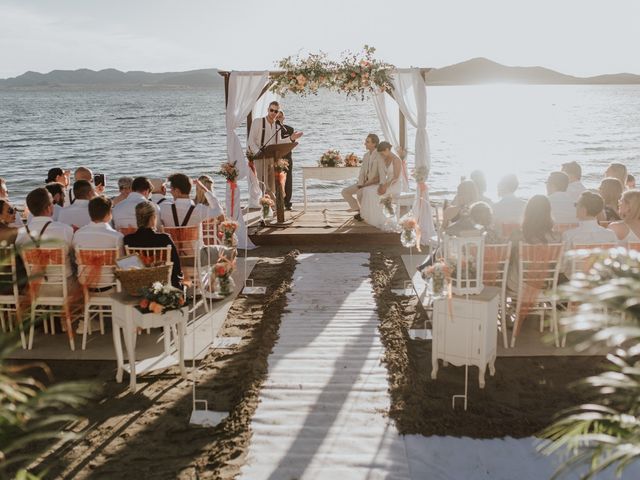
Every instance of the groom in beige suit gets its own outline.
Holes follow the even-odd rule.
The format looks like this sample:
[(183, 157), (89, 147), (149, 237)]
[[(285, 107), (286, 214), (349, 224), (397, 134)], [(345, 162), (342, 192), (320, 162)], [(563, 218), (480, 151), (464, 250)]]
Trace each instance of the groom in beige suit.
[(379, 137), (375, 134), (369, 134), (366, 138), (364, 145), (367, 151), (364, 155), (357, 183), (343, 189), (342, 194), (345, 200), (350, 206), (350, 211), (356, 211), (355, 219), (359, 221), (364, 221), (360, 214), (360, 202), (362, 194), (362, 188), (379, 183), (380, 173), (380, 163), (382, 158), (376, 149), (379, 143)]

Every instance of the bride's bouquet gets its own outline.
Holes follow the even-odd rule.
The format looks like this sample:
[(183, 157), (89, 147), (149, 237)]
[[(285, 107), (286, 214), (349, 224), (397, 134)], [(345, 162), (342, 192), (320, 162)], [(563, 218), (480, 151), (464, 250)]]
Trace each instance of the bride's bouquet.
[(383, 213), (386, 218), (390, 218), (395, 217), (395, 207), (391, 195), (383, 195), (380, 199), (380, 203), (383, 208)]
[(339, 151), (334, 149), (330, 149), (324, 153), (321, 157), (319, 161), (319, 165), (323, 167), (340, 167), (344, 165), (344, 161)]

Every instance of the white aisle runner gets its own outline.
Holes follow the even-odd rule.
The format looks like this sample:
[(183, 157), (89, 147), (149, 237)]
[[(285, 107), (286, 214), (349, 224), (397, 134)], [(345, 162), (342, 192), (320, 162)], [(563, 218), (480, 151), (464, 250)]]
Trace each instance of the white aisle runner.
[(251, 424), (253, 434), (246, 462), (242, 469), (241, 478), (253, 480), (334, 479), (345, 480), (410, 479), (404, 442), (385, 413), (389, 406), (387, 371), (380, 361), (383, 353), (378, 330), (378, 318), (370, 278), (369, 255), (364, 253), (339, 254), (305, 254), (298, 257), (292, 290), (288, 295), (288, 305), (282, 320), (279, 340), (268, 360), (268, 376), (260, 396), (260, 403)]

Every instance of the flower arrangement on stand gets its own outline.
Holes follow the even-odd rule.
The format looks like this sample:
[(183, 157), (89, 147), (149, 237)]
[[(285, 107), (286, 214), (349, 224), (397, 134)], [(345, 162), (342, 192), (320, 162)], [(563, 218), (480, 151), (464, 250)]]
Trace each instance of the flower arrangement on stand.
[(235, 195), (237, 187), (237, 181), (239, 173), (234, 163), (225, 162), (221, 165), (220, 169), (214, 174), (224, 176), (230, 189), (230, 205), (226, 205), (228, 209), (230, 206), (229, 215), (234, 216), (235, 214)]
[(139, 303), (138, 308), (142, 313), (149, 313), (162, 314), (170, 310), (175, 310), (184, 306), (185, 302), (183, 291), (168, 284), (164, 284), (160, 282), (154, 282), (151, 287), (144, 288), (142, 298)]
[(383, 195), (380, 199), (380, 203), (383, 208), (383, 213), (386, 218), (390, 218), (395, 217), (395, 207), (391, 195)]
[(322, 155), (319, 161), (319, 165), (323, 167), (340, 167), (344, 165), (344, 160), (339, 150), (333, 149), (329, 149)]
[(223, 241), (224, 246), (231, 247), (236, 246), (237, 242), (235, 235), (238, 227), (238, 222), (231, 220), (226, 220), (219, 224), (219, 233), (220, 237)]
[(442, 298), (447, 295), (449, 288), (448, 288), (451, 281), (451, 269), (445, 262), (443, 259), (439, 259), (423, 270), (423, 279), (431, 281), (431, 293), (434, 298)]
[(360, 157), (359, 157), (354, 153), (352, 152), (345, 157), (344, 160), (345, 167), (356, 167), (360, 166), (362, 161)]
[(400, 235), (401, 241), (402, 246), (406, 248), (411, 248), (416, 246), (418, 238), (417, 232), (418, 226), (416, 219), (411, 216), (406, 216), (401, 219), (400, 223), (401, 231)]
[(262, 220), (266, 222), (270, 218), (272, 209), (275, 205), (273, 200), (267, 195), (265, 195), (259, 200), (262, 210)]
[(216, 289), (215, 287), (217, 293), (222, 296), (227, 296), (234, 292), (235, 282), (231, 276), (235, 269), (235, 260), (231, 261), (225, 257), (221, 257), (219, 261), (215, 264), (213, 269), (215, 277)]

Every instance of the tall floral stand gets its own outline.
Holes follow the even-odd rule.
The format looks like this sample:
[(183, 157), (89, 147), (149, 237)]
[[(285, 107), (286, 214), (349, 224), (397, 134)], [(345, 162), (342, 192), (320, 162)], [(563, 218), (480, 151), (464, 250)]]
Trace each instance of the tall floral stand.
[[(275, 164), (278, 159), (282, 159), (298, 145), (297, 141), (290, 143), (286, 143), (269, 145), (263, 148), (259, 153), (254, 156), (254, 160), (263, 160), (272, 162)], [(278, 178), (276, 179), (275, 184), (277, 223), (270, 224), (271, 227), (285, 227), (292, 223), (291, 221), (286, 222), (284, 212), (284, 179), (282, 182), (282, 191), (280, 191)], [(267, 190), (268, 186), (266, 181), (263, 177), (262, 181), (265, 186)], [(278, 173), (285, 173), (283, 172), (276, 172), (275, 175), (278, 176)]]
[(287, 222), (285, 220), (284, 207), (284, 187), (286, 180), (287, 173), (282, 171), (275, 171), (275, 195), (276, 199), (275, 204), (276, 208), (277, 224), (283, 225), (292, 223), (291, 221)]

